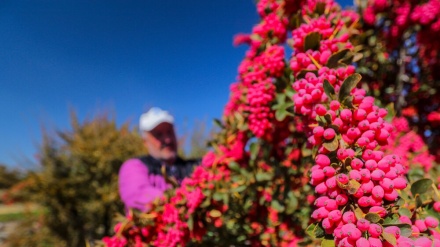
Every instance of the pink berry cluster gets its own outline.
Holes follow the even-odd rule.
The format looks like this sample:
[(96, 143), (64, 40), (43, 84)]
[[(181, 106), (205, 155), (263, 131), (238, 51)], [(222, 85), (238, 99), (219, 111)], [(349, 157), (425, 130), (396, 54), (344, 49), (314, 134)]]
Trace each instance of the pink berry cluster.
[(440, 37), (440, 0), (417, 1), (376, 0), (370, 1), (364, 11), (364, 20), (367, 25), (375, 25), (382, 22), (389, 23), (384, 34), (389, 37), (386, 43), (391, 47), (397, 47), (405, 39), (403, 34), (412, 28), (410, 27), (421, 26), (418, 35), (419, 56), (424, 64), (432, 69), (434, 73), (437, 73), (435, 69), (439, 64), (439, 58), (437, 52), (434, 52), (440, 48), (437, 42), (430, 42)]
[(399, 118), (394, 118), (392, 121), (392, 125), (395, 127), (393, 131), (390, 132), (390, 138), (389, 145), (382, 148), (382, 152), (383, 151), (389, 154), (394, 154), (402, 158), (401, 162), (405, 169), (407, 169), (410, 167), (422, 167), (425, 171), (429, 171), (432, 167), (436, 158), (431, 154), (430, 154), (426, 145), (421, 136), (414, 131), (410, 129), (408, 121), (405, 118), (401, 117)]

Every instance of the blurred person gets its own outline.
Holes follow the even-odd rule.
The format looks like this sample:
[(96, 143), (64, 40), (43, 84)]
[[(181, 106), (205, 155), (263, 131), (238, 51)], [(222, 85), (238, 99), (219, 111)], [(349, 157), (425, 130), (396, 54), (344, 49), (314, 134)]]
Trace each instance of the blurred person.
[(148, 155), (130, 159), (124, 162), (119, 171), (119, 192), (126, 209), (136, 209), (142, 211), (148, 210), (147, 204), (157, 198), (163, 195), (164, 191), (180, 184), (184, 178), (190, 176), (194, 168), (200, 161), (198, 160), (184, 160), (177, 155), (177, 150), (178, 146), (174, 128), (174, 118), (168, 112), (154, 106), (147, 112), (141, 115), (139, 124), (139, 128), (143, 138), (143, 142), (148, 151)]

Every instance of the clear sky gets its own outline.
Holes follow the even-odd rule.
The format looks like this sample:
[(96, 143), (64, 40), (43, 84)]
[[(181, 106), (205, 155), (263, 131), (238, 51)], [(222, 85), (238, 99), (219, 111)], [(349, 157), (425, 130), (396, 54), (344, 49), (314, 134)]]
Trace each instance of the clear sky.
[(258, 19), (253, 0), (192, 0), (188, 1), (164, 0), (0, 0), (0, 163), (12, 166), (22, 165), (25, 158), (32, 160), (41, 139), (41, 126), (63, 130), (69, 129), (69, 108), (74, 107), (82, 120), (100, 109), (114, 109), (119, 124), (130, 119), (133, 124), (137, 124), (138, 116), (149, 107), (158, 106), (169, 111), (175, 116), (177, 132), (182, 133), (184, 126), (192, 124), (195, 119), (210, 121), (214, 118), (219, 118), (229, 95), (229, 84), (235, 81), (238, 66), (247, 47), (232, 47), (232, 36), (240, 32), (249, 33)]

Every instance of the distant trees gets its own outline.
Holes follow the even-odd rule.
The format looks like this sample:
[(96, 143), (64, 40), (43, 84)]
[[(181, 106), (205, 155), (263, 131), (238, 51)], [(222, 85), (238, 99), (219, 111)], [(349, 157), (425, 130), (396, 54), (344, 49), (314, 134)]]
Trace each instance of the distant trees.
[[(38, 171), (29, 171), (24, 180), (19, 183), (16, 178), (15, 171), (10, 171), (0, 166), (0, 186), (9, 187), (13, 185), (8, 197), (34, 202), (42, 206), (42, 215), (30, 216), (18, 226), (16, 232), (10, 236), (8, 242), (9, 246), (86, 246), (86, 240), (90, 243), (105, 236), (113, 233), (115, 215), (123, 213), (123, 205), (118, 194), (117, 177), (120, 166), (126, 159), (147, 153), (137, 130), (126, 123), (119, 127), (111, 115), (102, 113), (82, 122), (78, 118), (76, 114), (71, 112), (71, 129), (54, 132), (44, 131), (43, 138), (38, 154), (40, 167)], [(201, 158), (207, 151), (207, 143), (209, 135), (205, 121), (197, 121), (192, 130), (187, 132), (181, 139), (180, 154), (186, 158)], [(185, 149), (186, 140), (190, 142), (190, 147)]]

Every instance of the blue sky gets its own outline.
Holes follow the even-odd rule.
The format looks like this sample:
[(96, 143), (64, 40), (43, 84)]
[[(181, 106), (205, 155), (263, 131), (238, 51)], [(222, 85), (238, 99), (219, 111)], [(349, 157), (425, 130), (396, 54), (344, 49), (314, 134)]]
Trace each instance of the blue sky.
[(238, 66), (247, 47), (232, 47), (232, 36), (240, 32), (249, 32), (258, 19), (253, 0), (224, 0), (220, 1), (200, 0), (185, 1), (163, 0), (0, 0), (0, 163), (12, 166), (24, 165), (26, 158), (32, 160), (41, 138), (41, 126), (63, 130), (69, 129), (69, 108), (74, 107), (82, 120), (100, 109), (114, 109), (119, 124), (130, 119), (133, 124), (137, 124), (138, 116), (149, 107), (156, 106), (169, 110), (176, 118), (177, 133), (181, 134), (186, 125), (190, 128), (195, 119), (210, 121), (214, 118), (219, 118), (229, 95), (229, 84), (235, 81)]

